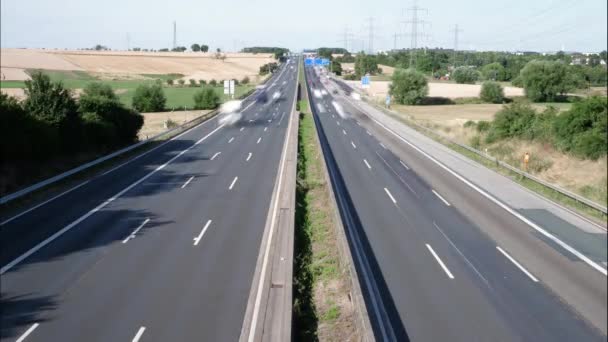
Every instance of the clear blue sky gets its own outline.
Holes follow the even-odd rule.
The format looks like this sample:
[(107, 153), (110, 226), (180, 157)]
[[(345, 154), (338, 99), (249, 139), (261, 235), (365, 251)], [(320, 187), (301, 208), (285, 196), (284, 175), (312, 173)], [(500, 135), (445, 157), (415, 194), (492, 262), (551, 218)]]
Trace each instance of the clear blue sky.
[[(206, 0), (1, 0), (1, 46), (9, 47), (81, 48), (101, 44), (117, 49), (126, 49), (128, 32), (132, 47), (153, 48), (172, 47), (172, 21), (177, 20), (178, 44), (189, 47), (192, 42), (203, 43), (226, 50), (255, 45), (285, 46), (293, 50), (323, 46), (343, 46), (345, 26), (349, 28), (349, 49), (367, 48), (369, 43), (369, 16), (373, 17), (374, 37), (374, 49), (389, 49), (394, 46), (394, 33), (401, 35), (397, 41), (397, 47), (409, 47), (412, 41), (404, 35), (411, 29), (400, 22), (411, 19), (411, 14), (403, 11), (413, 5), (413, 1), (376, 0), (372, 1), (343, 0), (321, 1), (235, 0), (225, 1)], [(459, 35), (459, 49), (556, 51), (563, 48), (568, 51), (600, 51), (606, 49), (607, 33), (607, 0), (516, 0), (506, 1), (470, 0), (418, 0), (418, 6), (429, 9), (418, 14), (429, 23), (423, 31), (429, 35), (420, 39), (418, 46), (453, 48), (455, 36), (450, 31), (457, 23), (462, 30)]]

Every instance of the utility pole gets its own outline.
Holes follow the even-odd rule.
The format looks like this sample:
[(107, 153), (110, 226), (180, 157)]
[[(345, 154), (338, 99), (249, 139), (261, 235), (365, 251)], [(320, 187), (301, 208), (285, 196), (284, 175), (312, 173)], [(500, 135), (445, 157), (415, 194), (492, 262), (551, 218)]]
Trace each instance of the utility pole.
[(419, 34), (418, 29), (419, 25), (423, 25), (428, 22), (424, 20), (419, 19), (418, 12), (426, 12), (427, 16), (429, 11), (425, 8), (417, 7), (417, 1), (415, 0), (413, 6), (407, 9), (407, 11), (411, 12), (412, 16), (409, 21), (404, 21), (404, 24), (411, 24), (411, 30), (410, 35), (411, 39), (410, 56), (410, 67), (414, 66), (415, 60), (415, 50), (417, 49), (418, 39)]
[(174, 21), (173, 24), (173, 48), (174, 50), (177, 46), (177, 42), (176, 29), (176, 21)]
[(458, 24), (455, 24), (454, 29), (451, 31), (454, 32), (454, 42), (453, 59), (453, 63), (454, 69), (456, 66), (456, 60), (458, 45), (458, 36), (459, 32), (463, 32), (461, 28), (460, 30)]
[(368, 19), (369, 23), (369, 54), (373, 54), (374, 50), (373, 49), (373, 40), (374, 36), (373, 27), (373, 22), (374, 18), (373, 17), (369, 17)]

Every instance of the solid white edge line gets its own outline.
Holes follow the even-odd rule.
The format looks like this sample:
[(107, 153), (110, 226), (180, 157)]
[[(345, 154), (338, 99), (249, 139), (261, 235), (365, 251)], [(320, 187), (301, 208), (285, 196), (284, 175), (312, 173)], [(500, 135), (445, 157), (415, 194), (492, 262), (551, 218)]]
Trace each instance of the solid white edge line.
[(400, 160), (400, 164), (406, 168), (406, 170), (410, 170), (410, 169), (404, 162)]
[(91, 181), (90, 179), (88, 180), (83, 182), (68, 190), (57, 195), (52, 198), (47, 200), (32, 207), (0, 223), (0, 227), (26, 214), (52, 201), (67, 194), (68, 193), (73, 191), (83, 186)]
[(12, 261), (0, 269), (0, 275), (3, 274), (27, 258), (77, 225), (122, 195), (150, 177), (157, 172), (175, 160), (187, 151), (191, 149), (205, 140), (210, 136), (225, 126), (221, 125), (189, 147), (173, 157), (164, 164), (161, 165), (146, 175), (122, 190), (96, 207), (55, 233)]
[(374, 118), (370, 118), (376, 123), (390, 133), (426, 157), (464, 183), (494, 203), (546, 237), (559, 245), (580, 259), (599, 272), (608, 277), (608, 270), (602, 267), (580, 252), (545, 230), (533, 222), (511, 208), (496, 198), (472, 183), (433, 157), (405, 139), (395, 132)]
[(528, 271), (517, 261), (499, 246), (496, 246), (497, 249), (508, 259), (532, 280), (535, 282), (538, 282), (538, 279)]
[(210, 159), (211, 161), (215, 159), (217, 156), (221, 154), (221, 152), (216, 152)]
[(355, 150), (357, 148), (353, 141), (351, 141), (351, 144)]
[(382, 148), (387, 149), (385, 145), (383, 143), (379, 143)]
[(127, 243), (129, 240), (135, 238), (137, 233), (146, 223), (150, 221), (149, 217), (148, 219), (147, 217), (140, 226), (139, 226), (128, 236), (122, 241), (123, 244)]
[(384, 188), (384, 190), (394, 204), (398, 204), (397, 203), (395, 199), (387, 188)]
[[(263, 260), (259, 279), (257, 287), (257, 291), (253, 311), (253, 315), (251, 321), (251, 326), (249, 331), (248, 342), (253, 342), (254, 340), (256, 331), (262, 296), (262, 286), (265, 279), (266, 268), (268, 267), (268, 261), (270, 253), (270, 249), (273, 236), (274, 235), (275, 225), (277, 221), (277, 212), (279, 204), (279, 195), (277, 194), (273, 208), (271, 225)], [(290, 117), (289, 124), (287, 128), (287, 134), (283, 149), (281, 164), (279, 170), (278, 190), (281, 191), (284, 169), (286, 164), (288, 143), (291, 135), (291, 126), (294, 118)], [(299, 68), (298, 70), (298, 76), (299, 74)], [(295, 102), (295, 95), (294, 100)]]
[(429, 244), (426, 244), (426, 246), (430, 252), (434, 257), (439, 264), (450, 279), (454, 279), (454, 277), (452, 274), (442, 261)]
[(143, 326), (141, 327), (140, 327), (134, 338), (133, 337), (132, 342), (138, 342), (141, 337), (146, 329), (147, 328)]
[(22, 334), (16, 341), (17, 342), (22, 342), (36, 329), (39, 325), (39, 323), (34, 323), (31, 327)]
[(436, 195), (434, 196), (438, 197), (445, 205), (450, 206), (452, 205), (446, 200), (437, 192), (433, 189), (430, 190)]
[(233, 187), (238, 179), (238, 177), (235, 177), (229, 187), (229, 190), (232, 190), (233, 188)]
[(368, 163), (366, 159), (363, 159), (364, 162), (368, 168), (369, 169), (371, 169), (371, 167), (369, 163)]
[(198, 236), (193, 238), (194, 242), (193, 243), (194, 246), (197, 246), (205, 233), (209, 227), (212, 222), (212, 220), (208, 220), (207, 222), (201, 231)]
[(182, 190), (184, 188), (193, 180), (194, 176), (192, 176), (181, 186)]

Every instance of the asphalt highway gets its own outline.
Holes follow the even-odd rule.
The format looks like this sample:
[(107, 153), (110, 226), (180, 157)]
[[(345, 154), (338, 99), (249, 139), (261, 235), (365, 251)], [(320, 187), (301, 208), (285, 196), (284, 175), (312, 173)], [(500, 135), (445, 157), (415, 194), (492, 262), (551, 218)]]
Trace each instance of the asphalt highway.
[[(353, 254), (374, 332), (378, 340), (415, 341), (605, 341), (606, 276), (581, 263), (571, 266), (572, 259), (560, 254), (536, 237), (520, 232), (530, 230), (519, 220), (471, 189), (413, 149), (402, 143), (388, 144), (387, 132), (380, 129), (361, 110), (342, 97), (342, 91), (321, 78), (313, 68), (306, 68), (307, 83), (314, 115), (339, 208)], [(508, 241), (522, 239), (518, 244), (534, 249), (548, 265), (551, 258), (558, 258), (566, 273), (575, 266), (583, 277), (577, 279), (581, 298), (589, 297), (598, 304), (594, 318), (578, 312), (556, 292), (547, 279), (531, 272)], [(486, 224), (499, 228), (506, 238), (497, 240), (486, 233)]]
[(243, 102), (242, 118), (236, 124), (228, 124), (216, 117), (186, 132), (151, 151), (105, 173), (94, 177), (70, 192), (20, 216), (3, 218), (0, 228), (2, 277), (1, 296), (1, 341), (237, 341), (241, 330), (285, 138), (291, 114), (297, 82), (297, 60), (293, 58), (279, 69), (266, 84), (266, 98), (262, 98), (260, 90)]

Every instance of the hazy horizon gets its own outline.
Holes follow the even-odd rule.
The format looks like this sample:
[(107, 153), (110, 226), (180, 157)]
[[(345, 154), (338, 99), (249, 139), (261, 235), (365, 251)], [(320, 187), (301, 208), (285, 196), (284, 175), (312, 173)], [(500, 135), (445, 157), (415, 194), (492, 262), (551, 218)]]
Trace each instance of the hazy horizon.
[[(128, 1), (108, 0), (104, 2), (88, 3), (76, 0), (60, 0), (53, 2), (38, 0), (25, 1), (3, 0), (1, 4), (1, 48), (88, 48), (101, 44), (115, 50), (126, 50), (127, 46), (151, 49), (172, 48), (173, 21), (177, 21), (177, 45), (189, 47), (192, 43), (207, 44), (213, 50), (218, 47), (226, 51), (235, 51), (248, 46), (278, 46), (301, 52), (302, 48), (333, 47), (345, 47), (344, 38), (347, 31), (347, 47), (350, 51), (369, 50), (369, 17), (373, 18), (373, 51), (411, 47), (411, 25), (403, 24), (412, 17), (405, 9), (413, 6), (413, 1), (401, 2), (386, 0), (357, 4), (342, 0), (325, 3), (321, 6), (305, 5), (294, 6), (277, 0), (267, 0), (262, 3), (242, 0), (233, 0), (230, 7), (210, 6), (194, 0), (168, 1)], [(424, 47), (453, 49), (454, 45), (454, 25), (458, 23), (459, 29), (458, 50), (527, 51), (551, 52), (560, 50), (586, 52), (598, 52), (606, 49), (607, 3), (590, 0), (545, 0), (532, 2), (516, 0), (498, 5), (479, 0), (466, 0), (457, 3), (444, 1), (418, 1), (418, 6), (429, 10), (419, 12), (419, 19), (427, 21), (427, 26), (419, 25), (418, 47)]]

